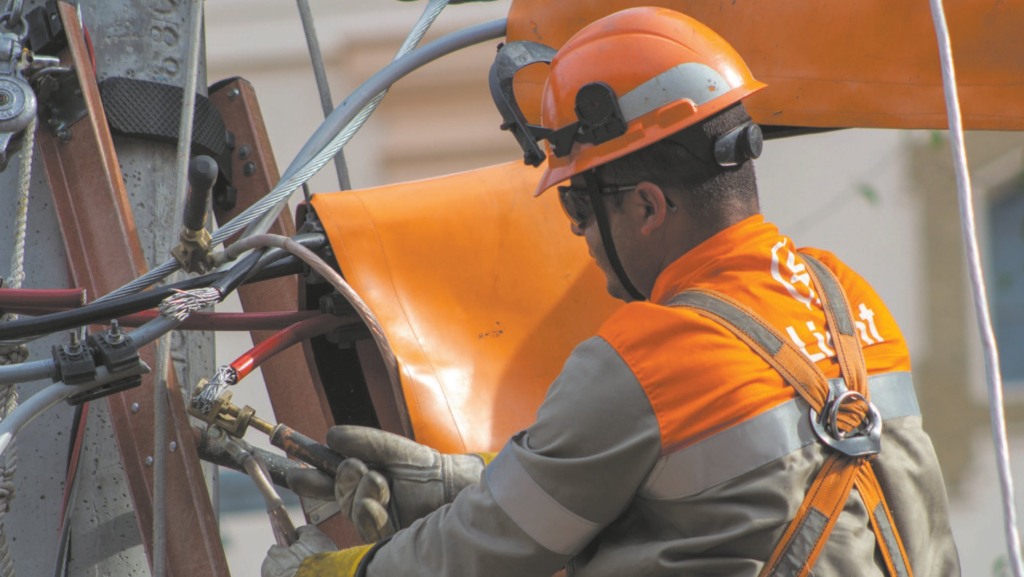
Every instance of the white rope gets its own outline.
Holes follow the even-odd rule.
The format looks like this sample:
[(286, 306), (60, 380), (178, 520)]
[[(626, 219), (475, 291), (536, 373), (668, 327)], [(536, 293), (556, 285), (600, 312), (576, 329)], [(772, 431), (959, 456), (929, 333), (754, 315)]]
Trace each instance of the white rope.
[(998, 351), (990, 316), (980, 258), (973, 208), (972, 190), (967, 164), (964, 139), (949, 32), (941, 0), (930, 0), (932, 15), (938, 41), (957, 186), (960, 215), (968, 262), (972, 293), (985, 357), (993, 436), (1002, 497), (1005, 536), (1007, 541), (1010, 565), (1015, 577), (1023, 577), (1021, 546), (1017, 525), (1002, 393), (1003, 388), (999, 367)]
[[(15, 234), (10, 271), (9, 288), (20, 288), (25, 277), (24, 269), (25, 251), (27, 240), (27, 222), (32, 162), (36, 121), (34, 115), (24, 133), (19, 171), (18, 197), (15, 224)], [(0, 463), (0, 577), (13, 577), (14, 573), (13, 564), (8, 545), (4, 520), (10, 510), (15, 491), (14, 477), (17, 467), (18, 456), (13, 442)], [(7, 418), (18, 406), (17, 384), (13, 383), (0, 388), (0, 421)], [(24, 344), (0, 346), (0, 365), (20, 364), (28, 358), (28, 350)], [(13, 315), (5, 315), (7, 320), (13, 319)]]
[(27, 230), (27, 220), (30, 184), (31, 180), (31, 167), (34, 144), (34, 134), (36, 126), (36, 120), (34, 116), (25, 130), (24, 142), (21, 153), (22, 161), (19, 168), (18, 201), (16, 219), (14, 250), (12, 255), (10, 279), (5, 285), (9, 288), (20, 288), (25, 277), (24, 270), (25, 251)]

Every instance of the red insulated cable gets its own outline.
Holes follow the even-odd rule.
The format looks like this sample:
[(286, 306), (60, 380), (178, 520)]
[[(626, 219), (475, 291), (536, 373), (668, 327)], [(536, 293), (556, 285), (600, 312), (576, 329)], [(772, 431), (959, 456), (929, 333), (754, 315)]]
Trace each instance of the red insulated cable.
[(19, 308), (47, 309), (45, 310), (75, 308), (85, 305), (85, 291), (81, 289), (26, 289), (0, 288), (0, 310), (7, 310)]
[(237, 381), (240, 381), (265, 361), (280, 352), (301, 341), (324, 333), (343, 324), (352, 323), (355, 319), (324, 314), (298, 322), (278, 332), (251, 349), (230, 364), (237, 374)]

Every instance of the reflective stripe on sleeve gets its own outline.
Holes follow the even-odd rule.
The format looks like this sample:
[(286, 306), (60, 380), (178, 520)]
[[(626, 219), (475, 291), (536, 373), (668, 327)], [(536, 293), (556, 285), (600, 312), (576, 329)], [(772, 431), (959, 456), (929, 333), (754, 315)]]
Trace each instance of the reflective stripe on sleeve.
[[(808, 417), (808, 405), (803, 399), (794, 399), (692, 445), (662, 457), (645, 481), (639, 492), (642, 497), (660, 500), (669, 500), (687, 497), (734, 478), (816, 442)], [(884, 420), (909, 416), (919, 416), (920, 412), (909, 371), (871, 376), (868, 380), (871, 400), (879, 410)], [(832, 386), (841, 385), (841, 379), (831, 379)]]
[(529, 474), (508, 445), (497, 457), (486, 470), (487, 484), (495, 500), (508, 516), (528, 535), (539, 544), (552, 552), (564, 555), (571, 555), (583, 548), (600, 530), (601, 526), (574, 513), (550, 496)]
[(618, 100), (624, 117), (628, 122), (673, 102), (683, 99), (688, 99), (698, 106), (726, 93), (733, 88), (718, 72), (704, 64), (692, 62), (678, 65), (646, 81), (624, 95)]

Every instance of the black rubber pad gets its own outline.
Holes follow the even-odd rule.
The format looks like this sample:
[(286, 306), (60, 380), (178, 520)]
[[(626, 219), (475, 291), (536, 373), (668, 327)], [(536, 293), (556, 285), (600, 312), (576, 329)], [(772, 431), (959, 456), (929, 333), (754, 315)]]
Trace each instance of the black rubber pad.
[[(115, 134), (174, 144), (178, 139), (183, 92), (182, 87), (155, 82), (122, 77), (111, 77), (99, 82), (100, 94), (111, 131)], [(225, 126), (219, 112), (206, 97), (196, 94), (192, 135), (192, 155), (204, 154), (218, 158), (224, 151), (226, 144)]]

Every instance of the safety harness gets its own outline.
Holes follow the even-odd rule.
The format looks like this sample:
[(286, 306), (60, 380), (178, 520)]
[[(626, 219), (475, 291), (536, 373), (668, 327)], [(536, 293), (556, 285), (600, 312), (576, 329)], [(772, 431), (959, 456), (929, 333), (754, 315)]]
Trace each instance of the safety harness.
[(909, 560), (870, 460), (881, 450), (881, 417), (876, 407), (870, 402), (865, 363), (845, 293), (832, 272), (816, 260), (805, 254), (809, 275), (824, 310), (845, 385), (832, 386), (818, 367), (776, 329), (747, 307), (724, 295), (709, 290), (693, 289), (682, 292), (669, 301), (669, 306), (687, 307), (729, 329), (782, 375), (810, 406), (809, 418), (818, 441), (827, 447), (827, 458), (813, 481), (801, 506), (761, 571), (759, 577), (803, 577), (809, 575), (854, 487), (866, 506), (878, 546), (890, 577), (913, 577)]

